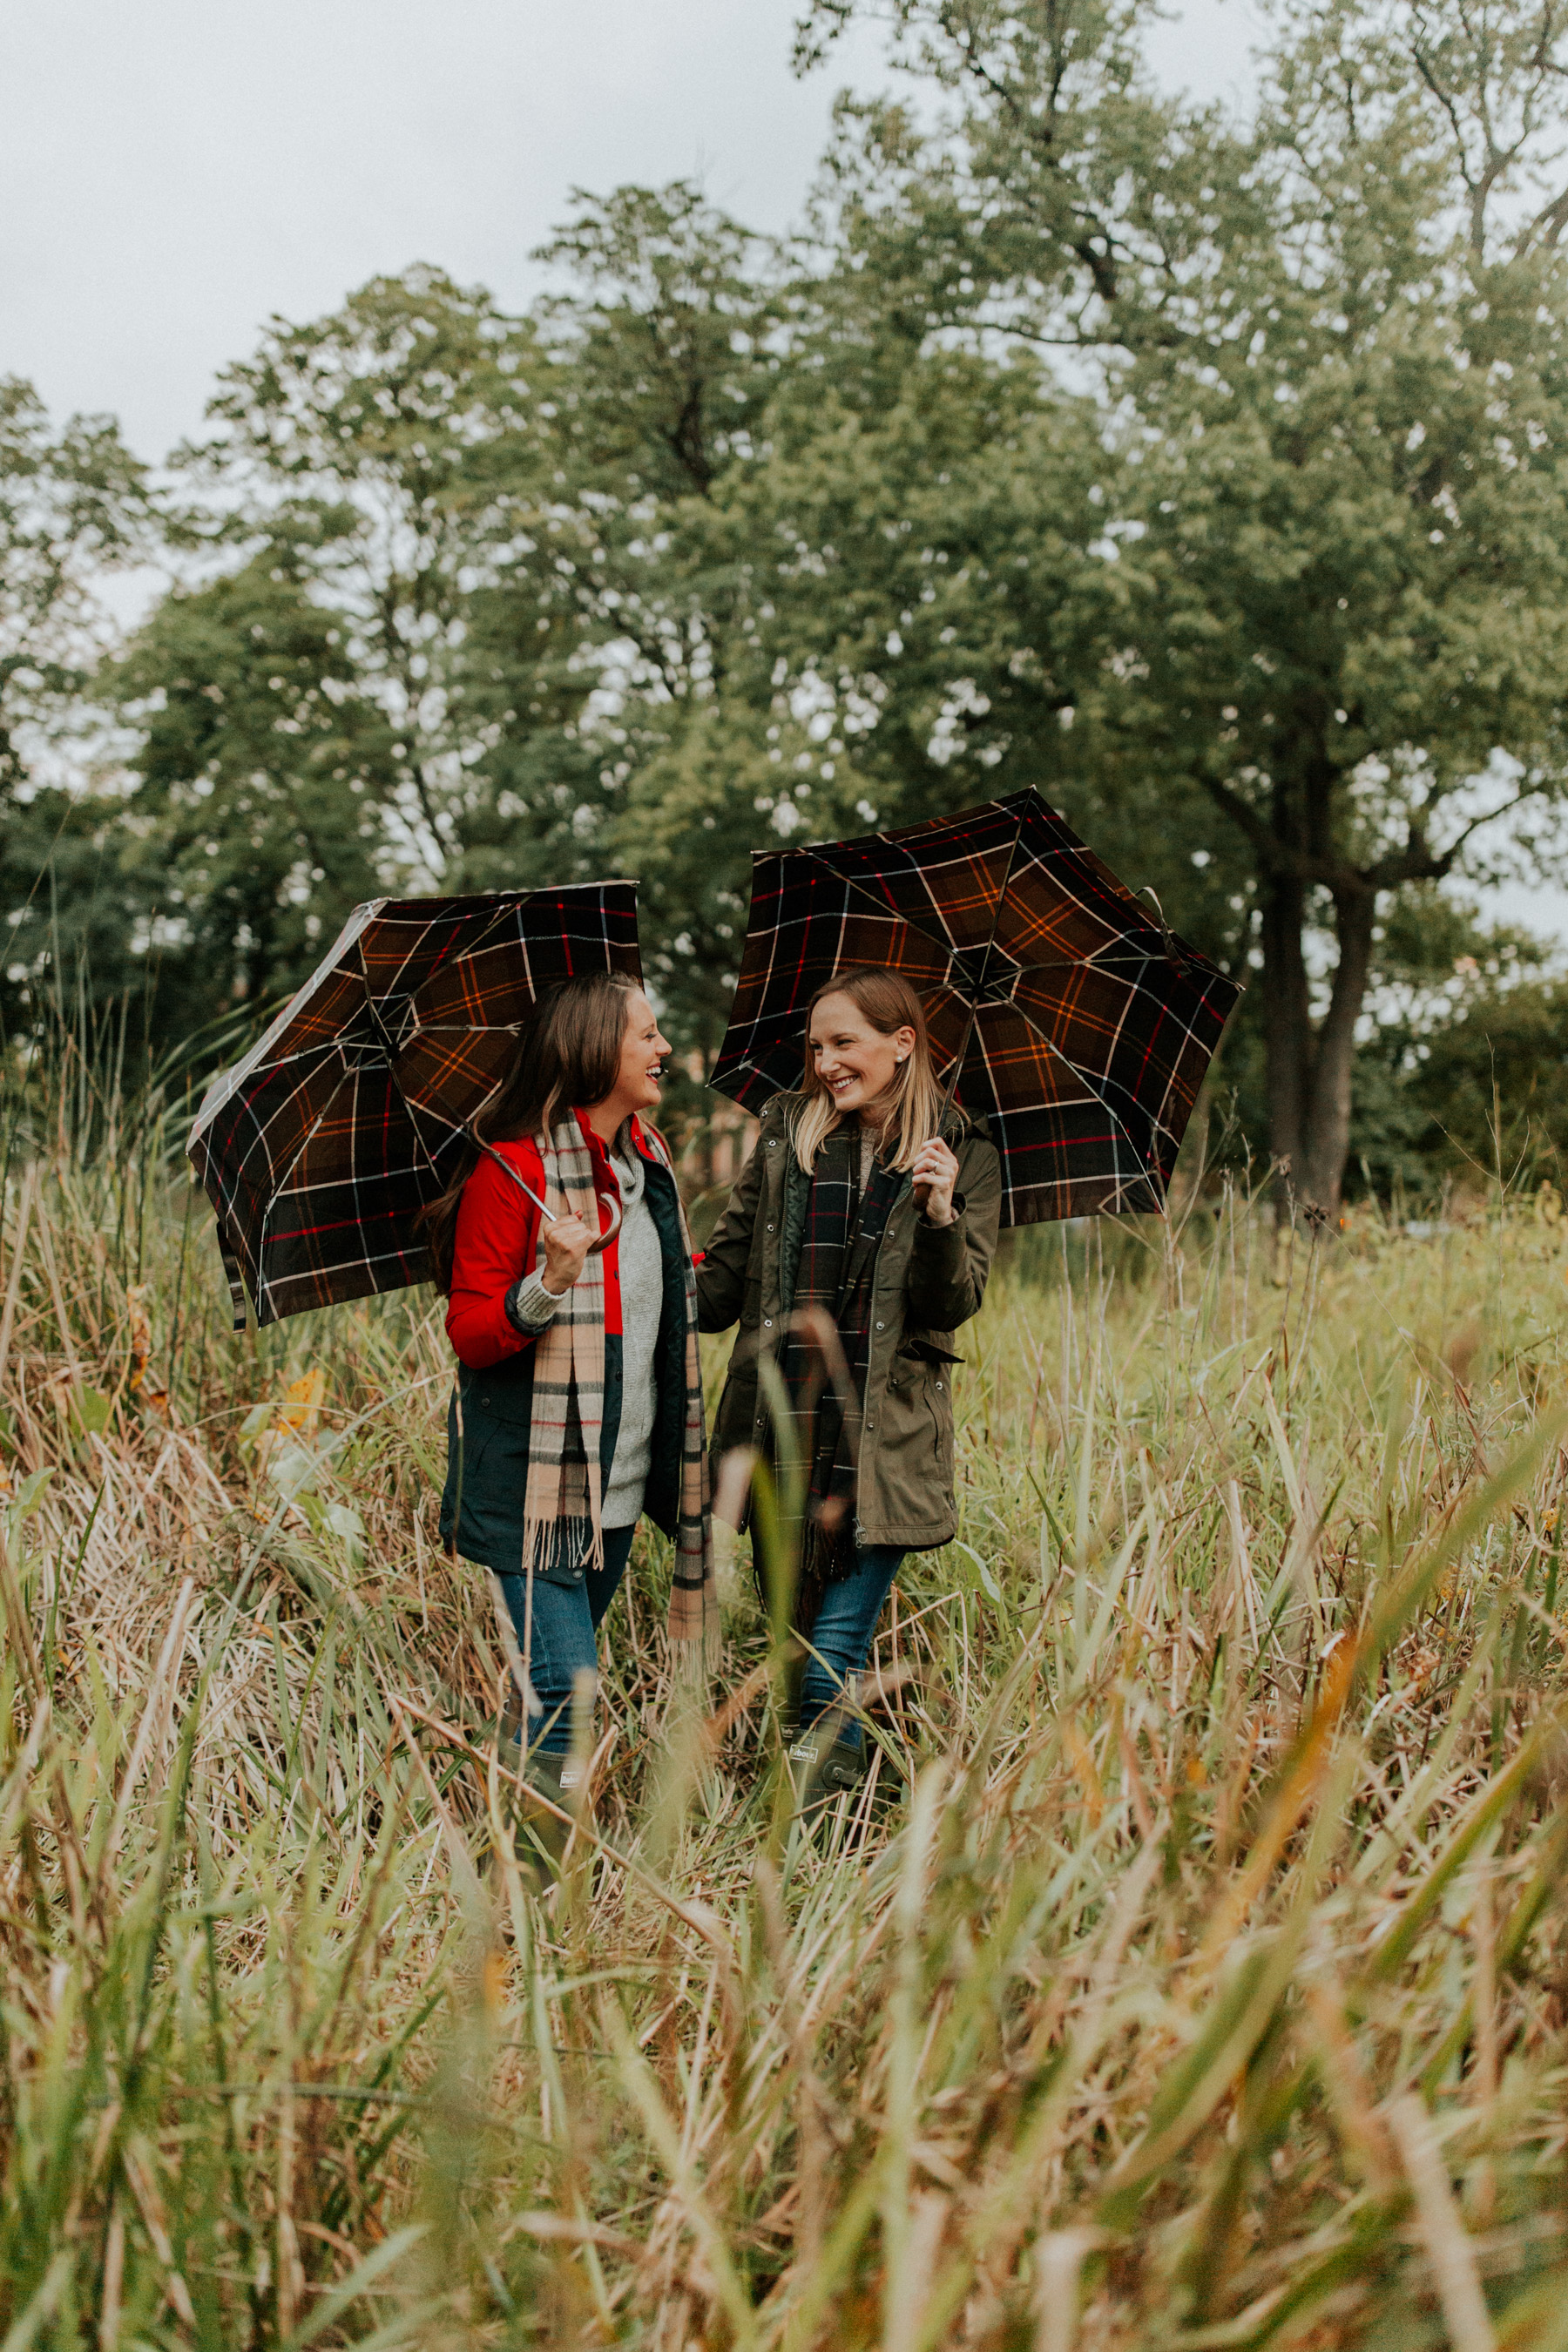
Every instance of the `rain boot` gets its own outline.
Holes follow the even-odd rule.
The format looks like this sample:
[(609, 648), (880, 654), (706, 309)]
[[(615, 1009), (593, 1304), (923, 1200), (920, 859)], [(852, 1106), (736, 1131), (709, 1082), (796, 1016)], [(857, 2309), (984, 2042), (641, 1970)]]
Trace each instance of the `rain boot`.
[(849, 1734), (843, 1710), (837, 1706), (826, 1709), (811, 1726), (796, 1733), (786, 1750), (796, 1815), (809, 1830), (818, 1827), (840, 1794), (848, 1790), (852, 1796), (866, 1777), (867, 1762), (863, 1746)]
[[(571, 1811), (580, 1766), (570, 1754), (535, 1748), (527, 1759), (514, 1821), (516, 1853), (534, 1892), (542, 1895), (557, 1881), (572, 1825), (550, 1806)], [(548, 1803), (536, 1802), (536, 1796), (548, 1800)]]

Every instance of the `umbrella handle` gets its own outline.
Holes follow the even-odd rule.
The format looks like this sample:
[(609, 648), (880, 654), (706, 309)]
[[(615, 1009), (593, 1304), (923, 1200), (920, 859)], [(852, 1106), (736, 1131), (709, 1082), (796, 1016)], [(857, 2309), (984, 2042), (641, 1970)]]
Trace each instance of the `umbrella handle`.
[(602, 1254), (618, 1235), (623, 1219), (623, 1211), (619, 1201), (607, 1194), (595, 1193), (596, 1200), (607, 1205), (611, 1213), (611, 1222), (608, 1227), (589, 1247), (589, 1255)]
[[(481, 1141), (479, 1149), (499, 1166), (538, 1211), (547, 1224), (558, 1223), (557, 1217), (509, 1161), (489, 1145)], [(612, 1216), (609, 1225), (589, 1246), (588, 1255), (601, 1255), (618, 1235), (623, 1220), (623, 1209), (617, 1198), (595, 1192), (595, 1200), (608, 1206)]]

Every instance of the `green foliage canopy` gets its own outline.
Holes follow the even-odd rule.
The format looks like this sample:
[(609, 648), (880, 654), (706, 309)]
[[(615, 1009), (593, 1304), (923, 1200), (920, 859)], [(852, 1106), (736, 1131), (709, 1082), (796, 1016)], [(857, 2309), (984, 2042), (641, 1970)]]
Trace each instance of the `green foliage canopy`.
[[(1563, 32), (1551, 8), (1512, 0), (1486, 12), (1349, 0), (1278, 14), (1247, 120), (1162, 94), (1144, 68), (1142, 0), (900, 0), (884, 14), (902, 94), (840, 103), (805, 240), (779, 248), (751, 236), (686, 183), (584, 196), (543, 253), (562, 288), (521, 319), (428, 267), (374, 281), (323, 320), (272, 323), (253, 358), (226, 372), (164, 524), (190, 570), (106, 682), (135, 739), (123, 803), (91, 814), (92, 887), (161, 957), (157, 1019), (178, 1027), (194, 1002), (255, 1003), (298, 981), (350, 902), (375, 887), (468, 888), (616, 871), (639, 876), (651, 964), (681, 1045), (712, 1053), (735, 965), (753, 846), (917, 818), (1030, 782), (1052, 796), (1126, 877), (1231, 966), (1259, 971), (1230, 1055), (1238, 1075), (1260, 1068), (1255, 1140), (1307, 1198), (1332, 1207), (1352, 1146), (1358, 1034), (1396, 962), (1400, 913), (1449, 877), (1554, 851), (1568, 604), (1568, 425), (1559, 100)], [(827, 54), (859, 0), (823, 0), (801, 30), (802, 62)], [(10, 828), (13, 899), (40, 826), (18, 802)], [(57, 866), (56, 898), (87, 887)]]

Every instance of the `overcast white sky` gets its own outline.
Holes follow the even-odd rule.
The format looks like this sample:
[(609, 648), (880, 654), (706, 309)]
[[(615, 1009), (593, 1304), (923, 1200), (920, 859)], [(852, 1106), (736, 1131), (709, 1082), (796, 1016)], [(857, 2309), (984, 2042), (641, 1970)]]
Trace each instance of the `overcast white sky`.
[[(374, 274), (427, 260), (520, 305), (541, 283), (529, 253), (563, 216), (570, 189), (699, 176), (714, 200), (762, 231), (783, 230), (797, 217), (837, 86), (885, 80), (876, 40), (859, 35), (805, 84), (787, 65), (799, 0), (0, 0), (0, 372), (30, 378), (53, 411), (112, 411), (141, 455), (155, 460), (197, 426), (217, 368), (248, 352), (267, 315), (317, 316)], [(1161, 71), (1209, 94), (1244, 76), (1251, 24), (1247, 0), (1189, 0), (1157, 37)]]

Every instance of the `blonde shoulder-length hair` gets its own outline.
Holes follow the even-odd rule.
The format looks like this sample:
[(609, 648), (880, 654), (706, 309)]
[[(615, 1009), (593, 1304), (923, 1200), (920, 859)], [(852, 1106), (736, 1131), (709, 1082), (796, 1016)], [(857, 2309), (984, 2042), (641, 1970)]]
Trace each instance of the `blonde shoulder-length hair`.
[(907, 1171), (924, 1144), (939, 1132), (943, 1118), (943, 1095), (934, 1075), (922, 1005), (913, 987), (897, 971), (856, 967), (837, 973), (815, 992), (808, 1008), (805, 1058), (804, 1103), (794, 1123), (793, 1145), (799, 1166), (809, 1175), (824, 1141), (840, 1123), (842, 1116), (816, 1069), (810, 1042), (810, 1020), (819, 1003), (830, 994), (846, 994), (873, 1029), (888, 1036), (907, 1026), (916, 1038), (889, 1090), (878, 1139), (879, 1152), (886, 1159), (891, 1143), (891, 1166)]

